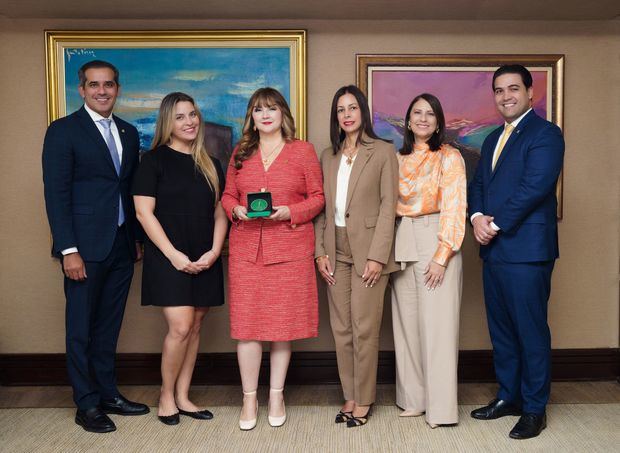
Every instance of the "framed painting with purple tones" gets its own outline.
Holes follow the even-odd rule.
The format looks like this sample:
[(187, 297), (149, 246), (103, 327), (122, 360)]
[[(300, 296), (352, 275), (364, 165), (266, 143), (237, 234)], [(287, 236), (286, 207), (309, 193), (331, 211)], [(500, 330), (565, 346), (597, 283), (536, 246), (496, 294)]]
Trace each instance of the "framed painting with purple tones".
[[(522, 64), (532, 72), (534, 93), (533, 106), (536, 113), (563, 128), (563, 89), (564, 55), (379, 55), (357, 54), (357, 85), (367, 94), (375, 130), (379, 136), (393, 140), (396, 149), (402, 147), (404, 128), (404, 117), (409, 103), (416, 95), (426, 92), (434, 94), (441, 101), (445, 116), (449, 143), (461, 151), (466, 164), (468, 181), (471, 179), (480, 156), (480, 149), (486, 136), (504, 121), (495, 109), (492, 87), (492, 75), (498, 67), (505, 64)], [(556, 188), (558, 200), (558, 218), (562, 218), (562, 174)]]

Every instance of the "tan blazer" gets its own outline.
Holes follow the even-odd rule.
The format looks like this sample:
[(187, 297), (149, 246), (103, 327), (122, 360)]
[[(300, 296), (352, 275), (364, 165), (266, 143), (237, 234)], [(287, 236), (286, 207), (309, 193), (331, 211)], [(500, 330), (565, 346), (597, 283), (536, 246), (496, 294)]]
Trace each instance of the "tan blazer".
[[(365, 137), (354, 162), (349, 182), (345, 215), (348, 239), (352, 252), (356, 273), (361, 276), (368, 259), (384, 264), (383, 274), (394, 272), (399, 269), (394, 260), (394, 250), (395, 212), (398, 195), (398, 163), (393, 145), (382, 141)], [(315, 218), (315, 233), (316, 239), (315, 256), (328, 255), (332, 269), (335, 268), (336, 249), (335, 242), (335, 201), (338, 169), (342, 155), (340, 150), (335, 156), (331, 147), (322, 151), (321, 164), (324, 178), (325, 210)]]

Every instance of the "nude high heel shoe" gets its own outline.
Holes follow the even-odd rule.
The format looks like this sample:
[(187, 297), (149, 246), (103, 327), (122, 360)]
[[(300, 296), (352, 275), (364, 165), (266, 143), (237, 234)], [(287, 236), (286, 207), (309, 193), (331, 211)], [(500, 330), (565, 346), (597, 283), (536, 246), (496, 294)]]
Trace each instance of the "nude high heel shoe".
[[(278, 427), (282, 426), (285, 422), (287, 417), (286, 416), (286, 411), (283, 416), (273, 416), (269, 414), (268, 417), (268, 421), (271, 427)], [(270, 388), (270, 395), (272, 393), (271, 392), (278, 393), (282, 393), (284, 389), (283, 388), (279, 389), (276, 389)], [(283, 404), (284, 406), (284, 402), (283, 400)]]
[[(254, 418), (250, 420), (245, 420), (239, 419), (239, 426), (241, 430), (247, 431), (251, 430), (256, 427), (257, 422), (258, 404), (258, 400), (256, 404), (256, 409)], [(247, 392), (243, 391), (244, 398), (249, 396), (256, 395), (257, 391), (256, 390), (251, 392)]]

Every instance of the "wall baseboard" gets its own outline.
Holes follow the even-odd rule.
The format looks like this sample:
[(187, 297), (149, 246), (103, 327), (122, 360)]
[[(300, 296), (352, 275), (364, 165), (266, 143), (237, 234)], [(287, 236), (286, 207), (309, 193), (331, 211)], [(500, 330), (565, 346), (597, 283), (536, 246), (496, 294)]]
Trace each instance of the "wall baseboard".
[[(613, 380), (620, 379), (620, 349), (560, 349), (552, 351), (552, 376), (554, 381), (571, 380)], [(65, 364), (65, 354), (0, 354), (0, 385), (68, 385)], [(339, 384), (335, 351), (327, 352), (293, 352), (287, 380), (287, 384)], [(147, 385), (160, 383), (160, 354), (148, 353), (119, 353), (117, 357), (117, 370), (119, 384), (138, 384)], [(198, 356), (193, 380), (194, 384), (240, 384), (236, 353), (202, 353)], [(488, 350), (460, 351), (459, 360), (459, 382), (491, 382), (495, 380), (492, 358), (492, 351)], [(379, 353), (378, 383), (393, 383), (395, 379), (395, 359), (393, 351), (383, 351)], [(261, 383), (267, 383), (268, 354), (264, 353), (261, 374)]]

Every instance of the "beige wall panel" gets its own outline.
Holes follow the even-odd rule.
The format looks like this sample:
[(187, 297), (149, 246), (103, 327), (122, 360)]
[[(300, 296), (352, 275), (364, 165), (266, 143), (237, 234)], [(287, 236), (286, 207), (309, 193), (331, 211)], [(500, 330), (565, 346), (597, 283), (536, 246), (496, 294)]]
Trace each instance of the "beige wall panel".
[[(328, 116), (332, 93), (340, 86), (355, 81), (355, 53), (557, 53), (566, 55), (565, 92), (565, 136), (567, 143), (564, 186), (564, 219), (560, 225), (561, 258), (556, 264), (549, 315), (555, 348), (602, 348), (619, 346), (619, 307), (618, 282), (620, 215), (620, 140), (617, 132), (620, 121), (620, 22), (384, 22), (341, 21), (215, 22), (24, 20), (0, 19), (0, 75), (2, 95), (0, 114), (0, 247), (0, 353), (64, 352), (64, 299), (59, 264), (49, 257), (49, 236), (42, 195), (40, 154), (46, 123), (44, 29), (304, 28), (308, 30), (308, 118), (309, 138), (319, 150), (328, 145)], [(463, 248), (465, 281), (461, 321), (461, 349), (489, 349), (477, 248), (469, 229)], [(165, 328), (159, 308), (140, 307), (139, 296), (141, 265), (137, 266), (119, 345), (119, 352), (159, 352)], [(201, 351), (234, 352), (234, 342), (229, 339), (227, 308), (212, 308), (204, 327)], [(329, 327), (325, 291), (321, 288), (320, 338), (296, 342), (296, 350), (333, 350), (333, 343)], [(381, 349), (392, 349), (389, 299), (386, 306)]]

